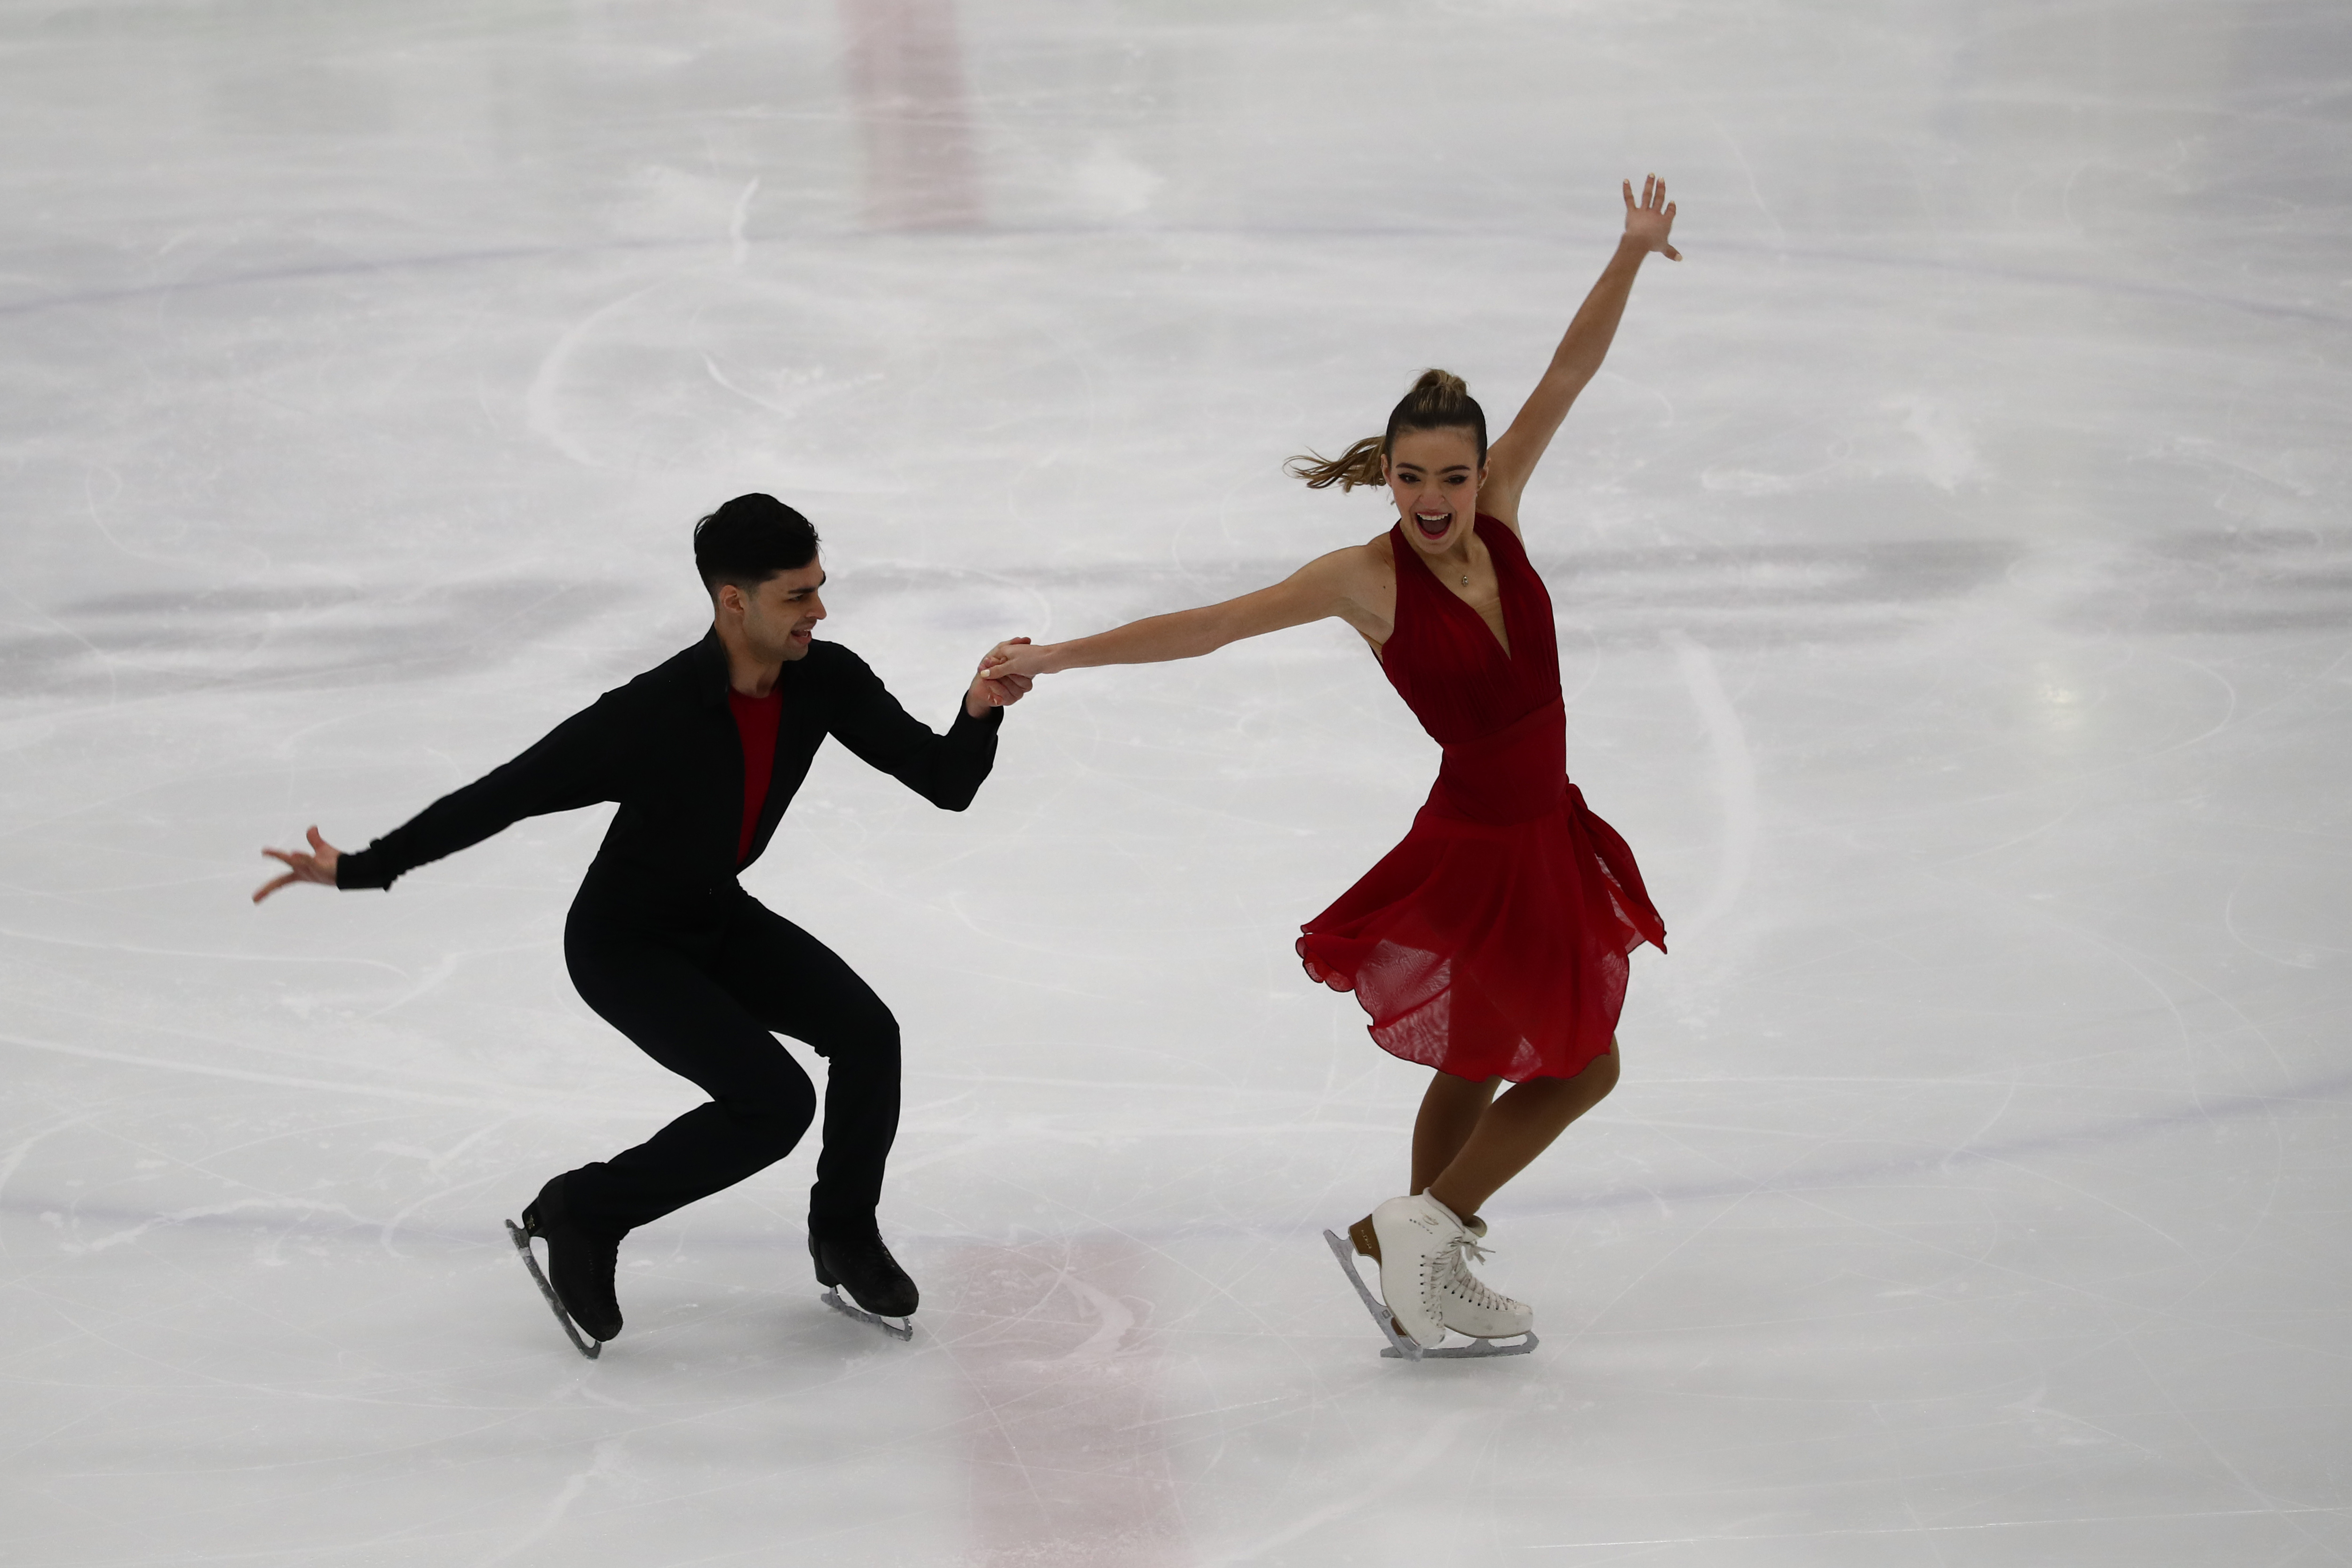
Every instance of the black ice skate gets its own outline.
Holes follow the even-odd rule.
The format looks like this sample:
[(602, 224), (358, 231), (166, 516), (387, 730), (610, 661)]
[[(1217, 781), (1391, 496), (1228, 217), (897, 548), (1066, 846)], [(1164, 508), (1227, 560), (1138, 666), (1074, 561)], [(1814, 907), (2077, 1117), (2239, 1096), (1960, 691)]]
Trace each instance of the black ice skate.
[[(919, 1302), (919, 1290), (885, 1247), (874, 1222), (829, 1224), (812, 1219), (808, 1243), (817, 1281), (829, 1288), (820, 1300), (838, 1312), (873, 1325), (901, 1340), (912, 1340), (911, 1316)], [(843, 1300), (839, 1290), (845, 1286), (856, 1305)]]
[[(599, 1358), (602, 1343), (616, 1337), (624, 1323), (614, 1290), (618, 1236), (609, 1237), (574, 1223), (568, 1213), (562, 1193), (563, 1176), (551, 1179), (523, 1213), (521, 1223), (506, 1222), (510, 1237), (527, 1269), (573, 1344), (588, 1359)], [(543, 1273), (530, 1244), (534, 1236), (548, 1242), (548, 1268)]]
[(1370, 1314), (1389, 1342), (1389, 1348), (1380, 1351), (1381, 1357), (1417, 1361), (1426, 1358), (1465, 1359), (1529, 1354), (1539, 1343), (1532, 1331), (1512, 1343), (1501, 1343), (1476, 1337), (1467, 1345), (1425, 1348), (1401, 1332), (1388, 1307), (1363, 1281), (1353, 1260), (1358, 1252), (1379, 1262), (1379, 1246), (1369, 1218), (1349, 1227), (1349, 1239), (1327, 1229), (1322, 1236)]

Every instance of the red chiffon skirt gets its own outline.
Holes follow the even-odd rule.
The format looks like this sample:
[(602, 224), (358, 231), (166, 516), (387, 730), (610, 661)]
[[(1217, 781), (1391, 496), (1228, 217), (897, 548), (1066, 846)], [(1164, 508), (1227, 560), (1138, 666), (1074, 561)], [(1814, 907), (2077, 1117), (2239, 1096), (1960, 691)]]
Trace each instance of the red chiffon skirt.
[(1564, 715), (1558, 700), (1493, 737), (1446, 750), (1444, 769), (1407, 836), (1328, 910), (1305, 925), (1297, 950), (1311, 977), (1355, 996), (1370, 1016), (1372, 1040), (1393, 1055), (1474, 1081), (1572, 1077), (1610, 1050), (1625, 995), (1631, 950), (1646, 941), (1664, 948), (1664, 932), (1624, 839), (1589, 809), (1564, 772)]

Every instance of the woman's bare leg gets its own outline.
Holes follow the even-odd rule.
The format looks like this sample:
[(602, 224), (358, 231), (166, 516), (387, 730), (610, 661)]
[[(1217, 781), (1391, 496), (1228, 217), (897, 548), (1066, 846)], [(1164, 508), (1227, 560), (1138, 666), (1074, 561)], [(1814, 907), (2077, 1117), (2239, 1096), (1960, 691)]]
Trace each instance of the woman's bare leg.
[(1472, 1136), (1501, 1082), (1500, 1079), (1473, 1081), (1435, 1071), (1423, 1097), (1414, 1127), (1412, 1148), (1412, 1194), (1422, 1193), (1451, 1165)]
[[(1534, 1079), (1517, 1085), (1481, 1109), (1467, 1136), (1454, 1145), (1456, 1152), (1425, 1189), (1457, 1216), (1467, 1219), (1497, 1190), (1548, 1148), (1569, 1125), (1603, 1099), (1617, 1085), (1620, 1058), (1613, 1040), (1610, 1051), (1572, 1079)], [(1423, 1190), (1423, 1127), (1431, 1127), (1433, 1102), (1441, 1099), (1440, 1084), (1459, 1085), (1444, 1092), (1444, 1111), (1435, 1121), (1449, 1130), (1467, 1098), (1492, 1095), (1495, 1083), (1475, 1084), (1440, 1074), (1424, 1101), (1414, 1140), (1414, 1190)], [(1438, 1127), (1432, 1127), (1431, 1148), (1441, 1147)]]

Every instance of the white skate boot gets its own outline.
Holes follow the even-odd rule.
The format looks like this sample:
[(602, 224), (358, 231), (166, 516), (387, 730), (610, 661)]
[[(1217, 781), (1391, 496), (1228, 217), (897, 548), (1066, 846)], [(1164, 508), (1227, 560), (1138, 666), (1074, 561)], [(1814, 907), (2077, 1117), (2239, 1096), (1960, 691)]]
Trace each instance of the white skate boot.
[[(1443, 1327), (1471, 1334), (1474, 1343), (1465, 1347), (1429, 1348), (1405, 1333), (1390, 1305), (1375, 1297), (1355, 1268), (1356, 1256), (1381, 1263), (1385, 1254), (1375, 1225), (1376, 1212), (1349, 1226), (1346, 1238), (1327, 1229), (1322, 1236), (1364, 1307), (1391, 1345), (1380, 1353), (1382, 1357), (1415, 1361), (1430, 1358), (1474, 1358), (1529, 1354), (1538, 1346), (1528, 1309), (1494, 1292), (1461, 1270), (1468, 1286), (1453, 1281), (1462, 1249), (1480, 1257), (1474, 1244), (1486, 1234), (1486, 1223), (1475, 1215), (1463, 1223), (1464, 1238), (1459, 1249), (1448, 1249), (1456, 1268), (1444, 1270), (1439, 1276), (1452, 1290), (1441, 1289), (1439, 1316)], [(1509, 1343), (1494, 1343), (1481, 1331), (1520, 1337)], [(1518, 1327), (1502, 1327), (1514, 1321), (1509, 1309), (1524, 1315)], [(1392, 1200), (1399, 1204), (1419, 1202), (1418, 1198)], [(1446, 1304), (1456, 1296), (1460, 1304)]]
[(1534, 1314), (1530, 1307), (1493, 1290), (1471, 1273), (1468, 1265), (1471, 1260), (1484, 1260), (1486, 1253), (1468, 1234), (1446, 1255), (1439, 1281), (1440, 1319), (1447, 1330), (1480, 1340), (1493, 1340), (1531, 1333)]
[(1425, 1350), (1442, 1343), (1447, 1328), (1443, 1320), (1443, 1286), (1467, 1231), (1456, 1216), (1427, 1193), (1387, 1200), (1376, 1207), (1370, 1218), (1378, 1244), (1381, 1294), (1402, 1333)]

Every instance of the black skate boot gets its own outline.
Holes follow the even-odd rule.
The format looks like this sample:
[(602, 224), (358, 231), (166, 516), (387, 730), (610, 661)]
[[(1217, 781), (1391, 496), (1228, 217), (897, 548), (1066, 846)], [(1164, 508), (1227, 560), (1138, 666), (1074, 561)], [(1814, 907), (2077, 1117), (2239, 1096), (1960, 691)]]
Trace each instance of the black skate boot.
[[(870, 1322), (902, 1339), (912, 1338), (909, 1319), (919, 1302), (919, 1291), (881, 1240), (876, 1222), (871, 1218), (855, 1222), (811, 1218), (808, 1243), (817, 1281), (830, 1289), (824, 1301), (848, 1314)], [(860, 1312), (840, 1300), (839, 1289), (845, 1287)]]
[(565, 1175), (551, 1179), (522, 1214), (521, 1239), (536, 1237), (547, 1242), (549, 1282), (557, 1303), (580, 1328), (600, 1343), (615, 1338), (623, 1328), (623, 1317), (617, 1303), (614, 1283), (618, 1235), (581, 1224), (569, 1213), (564, 1194)]

